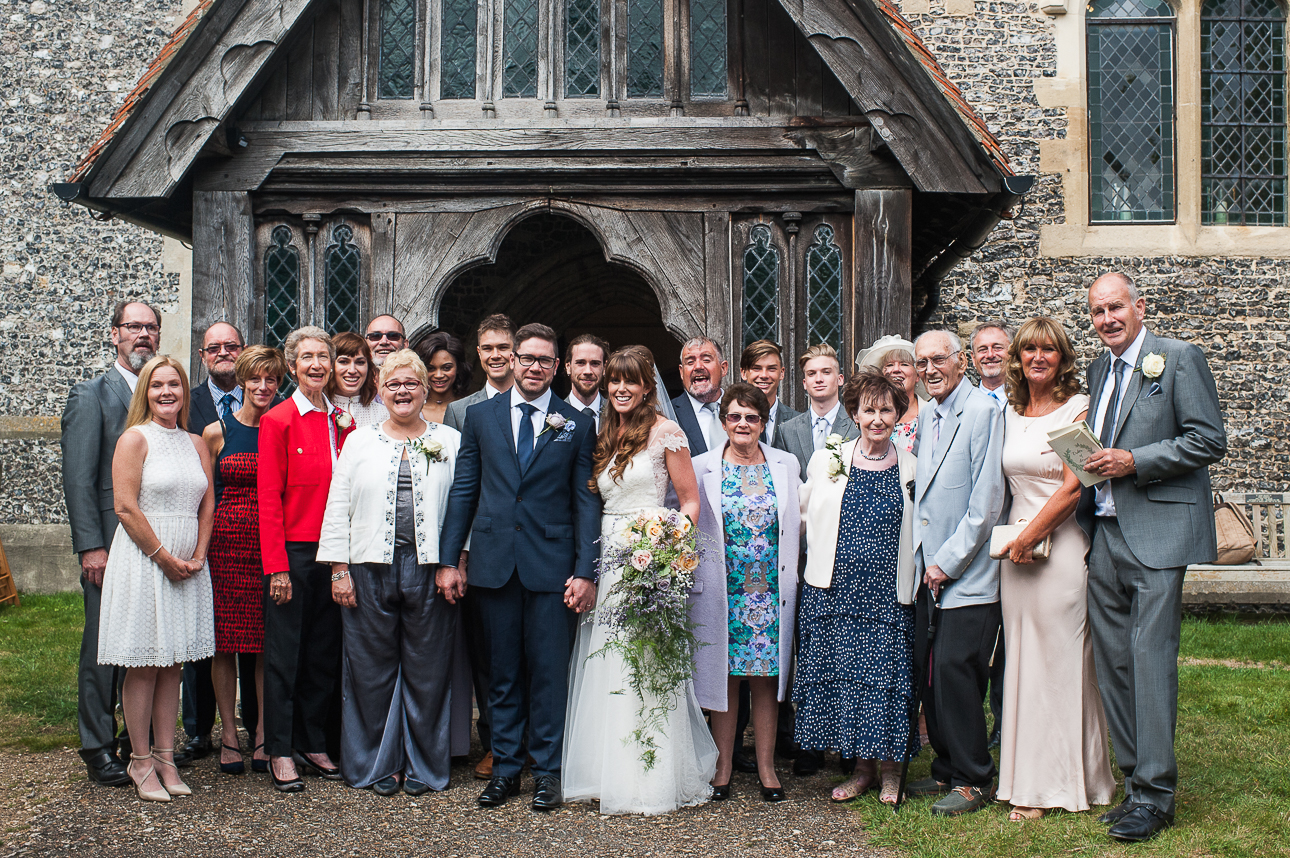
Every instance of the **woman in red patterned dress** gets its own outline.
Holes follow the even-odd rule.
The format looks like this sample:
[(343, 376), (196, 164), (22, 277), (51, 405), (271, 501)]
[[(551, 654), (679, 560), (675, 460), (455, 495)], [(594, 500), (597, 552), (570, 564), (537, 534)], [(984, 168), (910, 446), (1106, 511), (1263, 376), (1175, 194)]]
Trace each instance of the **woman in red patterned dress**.
[[(258, 521), (257, 482), (258, 437), (260, 418), (272, 407), (288, 366), (280, 351), (264, 346), (252, 346), (244, 350), (235, 364), (237, 381), (244, 391), (242, 407), (208, 426), (203, 435), (214, 462), (217, 499), (209, 558), (214, 599), (216, 652), (212, 664), (212, 678), (222, 725), (220, 770), (231, 775), (245, 772), (235, 719), (235, 705), (237, 674), (236, 653), (262, 653), (264, 633), (263, 604), (263, 580)], [(263, 658), (256, 659), (255, 681), (260, 710), (251, 766), (257, 771), (267, 771), (268, 757), (263, 752)]]

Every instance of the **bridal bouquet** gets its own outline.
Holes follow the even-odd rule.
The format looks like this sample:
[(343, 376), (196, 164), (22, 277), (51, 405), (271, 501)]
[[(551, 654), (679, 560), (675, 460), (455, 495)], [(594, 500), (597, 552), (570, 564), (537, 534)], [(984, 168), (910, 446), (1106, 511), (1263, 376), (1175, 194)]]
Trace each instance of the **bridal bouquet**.
[(693, 659), (697, 644), (687, 609), (687, 596), (694, 585), (699, 556), (697, 533), (689, 519), (677, 511), (660, 508), (641, 512), (601, 558), (601, 572), (621, 568), (621, 577), (610, 589), (597, 612), (596, 621), (609, 629), (609, 640), (600, 652), (613, 651), (621, 656), (627, 669), (628, 681), (641, 702), (638, 725), (631, 736), (643, 749), (641, 759), (648, 771), (654, 766), (657, 746), (653, 733), (663, 728), (667, 714), (680, 702), (675, 692), (693, 673)]

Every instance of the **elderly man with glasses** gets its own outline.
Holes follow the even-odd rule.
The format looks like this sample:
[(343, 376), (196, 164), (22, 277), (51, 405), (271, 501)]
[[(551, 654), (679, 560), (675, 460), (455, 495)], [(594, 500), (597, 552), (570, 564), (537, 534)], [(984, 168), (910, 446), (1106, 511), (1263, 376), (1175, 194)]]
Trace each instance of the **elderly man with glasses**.
[(371, 350), (374, 364), (378, 368), (382, 366), (387, 356), (407, 346), (404, 325), (392, 315), (384, 314), (371, 319), (366, 329), (365, 337)]

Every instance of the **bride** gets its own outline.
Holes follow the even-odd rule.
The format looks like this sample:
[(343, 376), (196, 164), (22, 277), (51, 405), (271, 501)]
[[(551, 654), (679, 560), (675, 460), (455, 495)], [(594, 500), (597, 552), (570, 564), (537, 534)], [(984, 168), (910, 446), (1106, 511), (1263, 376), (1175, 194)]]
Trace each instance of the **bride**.
[[(564, 743), (563, 790), (566, 801), (599, 800), (602, 814), (660, 814), (708, 800), (718, 752), (696, 699), (692, 679), (680, 685), (668, 701), (642, 700), (633, 692), (621, 655), (605, 649), (610, 630), (596, 621), (599, 610), (581, 616), (572, 663)], [(600, 556), (605, 557), (640, 511), (662, 507), (670, 481), (675, 490), (681, 513), (696, 521), (699, 508), (698, 488), (684, 433), (678, 425), (659, 414), (652, 353), (639, 345), (617, 350), (606, 363), (609, 402), (596, 449), (593, 477), (604, 502)], [(667, 710), (662, 723), (653, 730), (652, 766), (642, 761), (642, 747), (633, 734), (640, 726), (642, 702), (649, 711), (661, 704)], [(600, 568), (596, 605), (598, 610), (623, 570)]]

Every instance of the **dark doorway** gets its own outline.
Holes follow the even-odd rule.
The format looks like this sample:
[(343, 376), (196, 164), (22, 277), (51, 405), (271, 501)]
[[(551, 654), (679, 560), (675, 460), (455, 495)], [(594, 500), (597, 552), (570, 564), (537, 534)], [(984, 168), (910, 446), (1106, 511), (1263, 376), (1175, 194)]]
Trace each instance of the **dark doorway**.
[[(551, 326), (559, 336), (561, 355), (570, 340), (583, 333), (593, 333), (607, 340), (613, 349), (632, 344), (644, 345), (652, 351), (671, 396), (681, 391), (678, 369), (680, 344), (662, 323), (660, 305), (650, 285), (634, 270), (605, 261), (604, 251), (593, 233), (571, 218), (540, 213), (513, 226), (499, 248), (496, 262), (462, 272), (444, 292), (439, 311), (439, 326), (461, 337), (473, 357), (475, 327), (484, 316), (500, 312), (508, 314), (518, 325), (536, 322)], [(570, 384), (562, 366), (554, 385), (558, 395), (567, 396)], [(482, 386), (482, 374), (476, 373), (476, 387)]]

